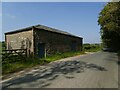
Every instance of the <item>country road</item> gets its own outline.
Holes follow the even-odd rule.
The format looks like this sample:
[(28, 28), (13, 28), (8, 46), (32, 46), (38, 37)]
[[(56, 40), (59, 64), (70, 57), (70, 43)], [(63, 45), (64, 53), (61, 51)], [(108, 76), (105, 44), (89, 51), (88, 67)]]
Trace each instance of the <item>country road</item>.
[(8, 87), (11, 88), (118, 88), (118, 65), (117, 60), (118, 62), (118, 57), (116, 53), (108, 52), (98, 52), (96, 53), (83, 55), (81, 56), (77, 56), (68, 58), (53, 62), (45, 66), (40, 66), (36, 67), (29, 71), (15, 77), (9, 80), (3, 80), (3, 89), (8, 88)]

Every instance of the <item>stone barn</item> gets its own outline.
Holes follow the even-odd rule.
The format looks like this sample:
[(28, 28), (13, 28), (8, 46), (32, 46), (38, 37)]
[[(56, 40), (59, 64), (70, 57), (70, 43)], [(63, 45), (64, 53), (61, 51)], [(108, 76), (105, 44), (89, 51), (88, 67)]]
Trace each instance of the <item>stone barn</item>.
[(82, 51), (82, 38), (74, 35), (67, 32), (66, 32), (56, 29), (41, 25), (34, 25), (36, 26), (32, 26), (25, 28), (14, 31), (9, 32), (5, 33), (5, 41), (7, 46), (6, 47), (7, 50), (22, 49), (27, 49), (27, 50), (29, 53), (29, 55), (40, 57), (45, 57), (49, 55), (51, 55), (57, 53), (61, 53), (73, 51)]

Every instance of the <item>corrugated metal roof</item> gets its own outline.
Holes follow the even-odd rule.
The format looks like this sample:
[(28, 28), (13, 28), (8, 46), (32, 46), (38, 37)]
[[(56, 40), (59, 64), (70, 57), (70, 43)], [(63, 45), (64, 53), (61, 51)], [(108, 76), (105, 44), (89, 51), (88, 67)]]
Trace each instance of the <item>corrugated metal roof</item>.
[(17, 30), (9, 32), (4, 33), (6, 34), (10, 34), (24, 31), (32, 29), (33, 27), (39, 29), (41, 29), (47, 31), (58, 33), (71, 36), (81, 38), (83, 37), (79, 37), (64, 31), (53, 28), (43, 25), (34, 25), (36, 26), (32, 26), (25, 28), (24, 28)]

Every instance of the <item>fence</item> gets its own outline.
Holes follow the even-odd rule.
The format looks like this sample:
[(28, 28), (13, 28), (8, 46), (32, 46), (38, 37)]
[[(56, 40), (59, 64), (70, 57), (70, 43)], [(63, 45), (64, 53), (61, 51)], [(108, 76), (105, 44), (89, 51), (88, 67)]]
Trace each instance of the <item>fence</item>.
[(14, 57), (14, 58), (17, 57), (21, 57), (22, 59), (23, 56), (27, 56), (27, 49), (13, 49), (11, 50), (2, 50), (2, 63), (4, 63), (9, 62), (7, 63), (11, 62), (15, 62), (19, 60), (19, 59), (16, 60), (15, 58), (14, 60), (9, 58)]
[(22, 54), (23, 55), (27, 55), (27, 49), (14, 49), (10, 50), (2, 50), (2, 54), (6, 54), (7, 53), (9, 55), (13, 54), (11, 55), (17, 55)]

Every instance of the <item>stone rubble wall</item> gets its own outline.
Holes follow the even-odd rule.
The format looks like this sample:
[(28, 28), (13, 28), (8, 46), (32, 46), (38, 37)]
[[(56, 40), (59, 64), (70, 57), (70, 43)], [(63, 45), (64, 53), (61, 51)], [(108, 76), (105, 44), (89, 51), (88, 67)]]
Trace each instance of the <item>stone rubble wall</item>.
[(51, 32), (43, 30), (33, 30), (35, 31), (34, 34), (35, 38), (34, 36), (35, 40), (34, 38), (35, 44), (34, 42), (35, 48), (35, 52), (37, 56), (38, 49), (37, 51), (38, 43), (45, 43), (45, 49), (46, 55), (52, 55), (50, 54), (60, 53), (67, 52), (71, 51), (71, 47), (72, 41), (76, 41), (76, 51), (81, 51), (82, 49), (82, 39), (69, 36), (61, 34)]

